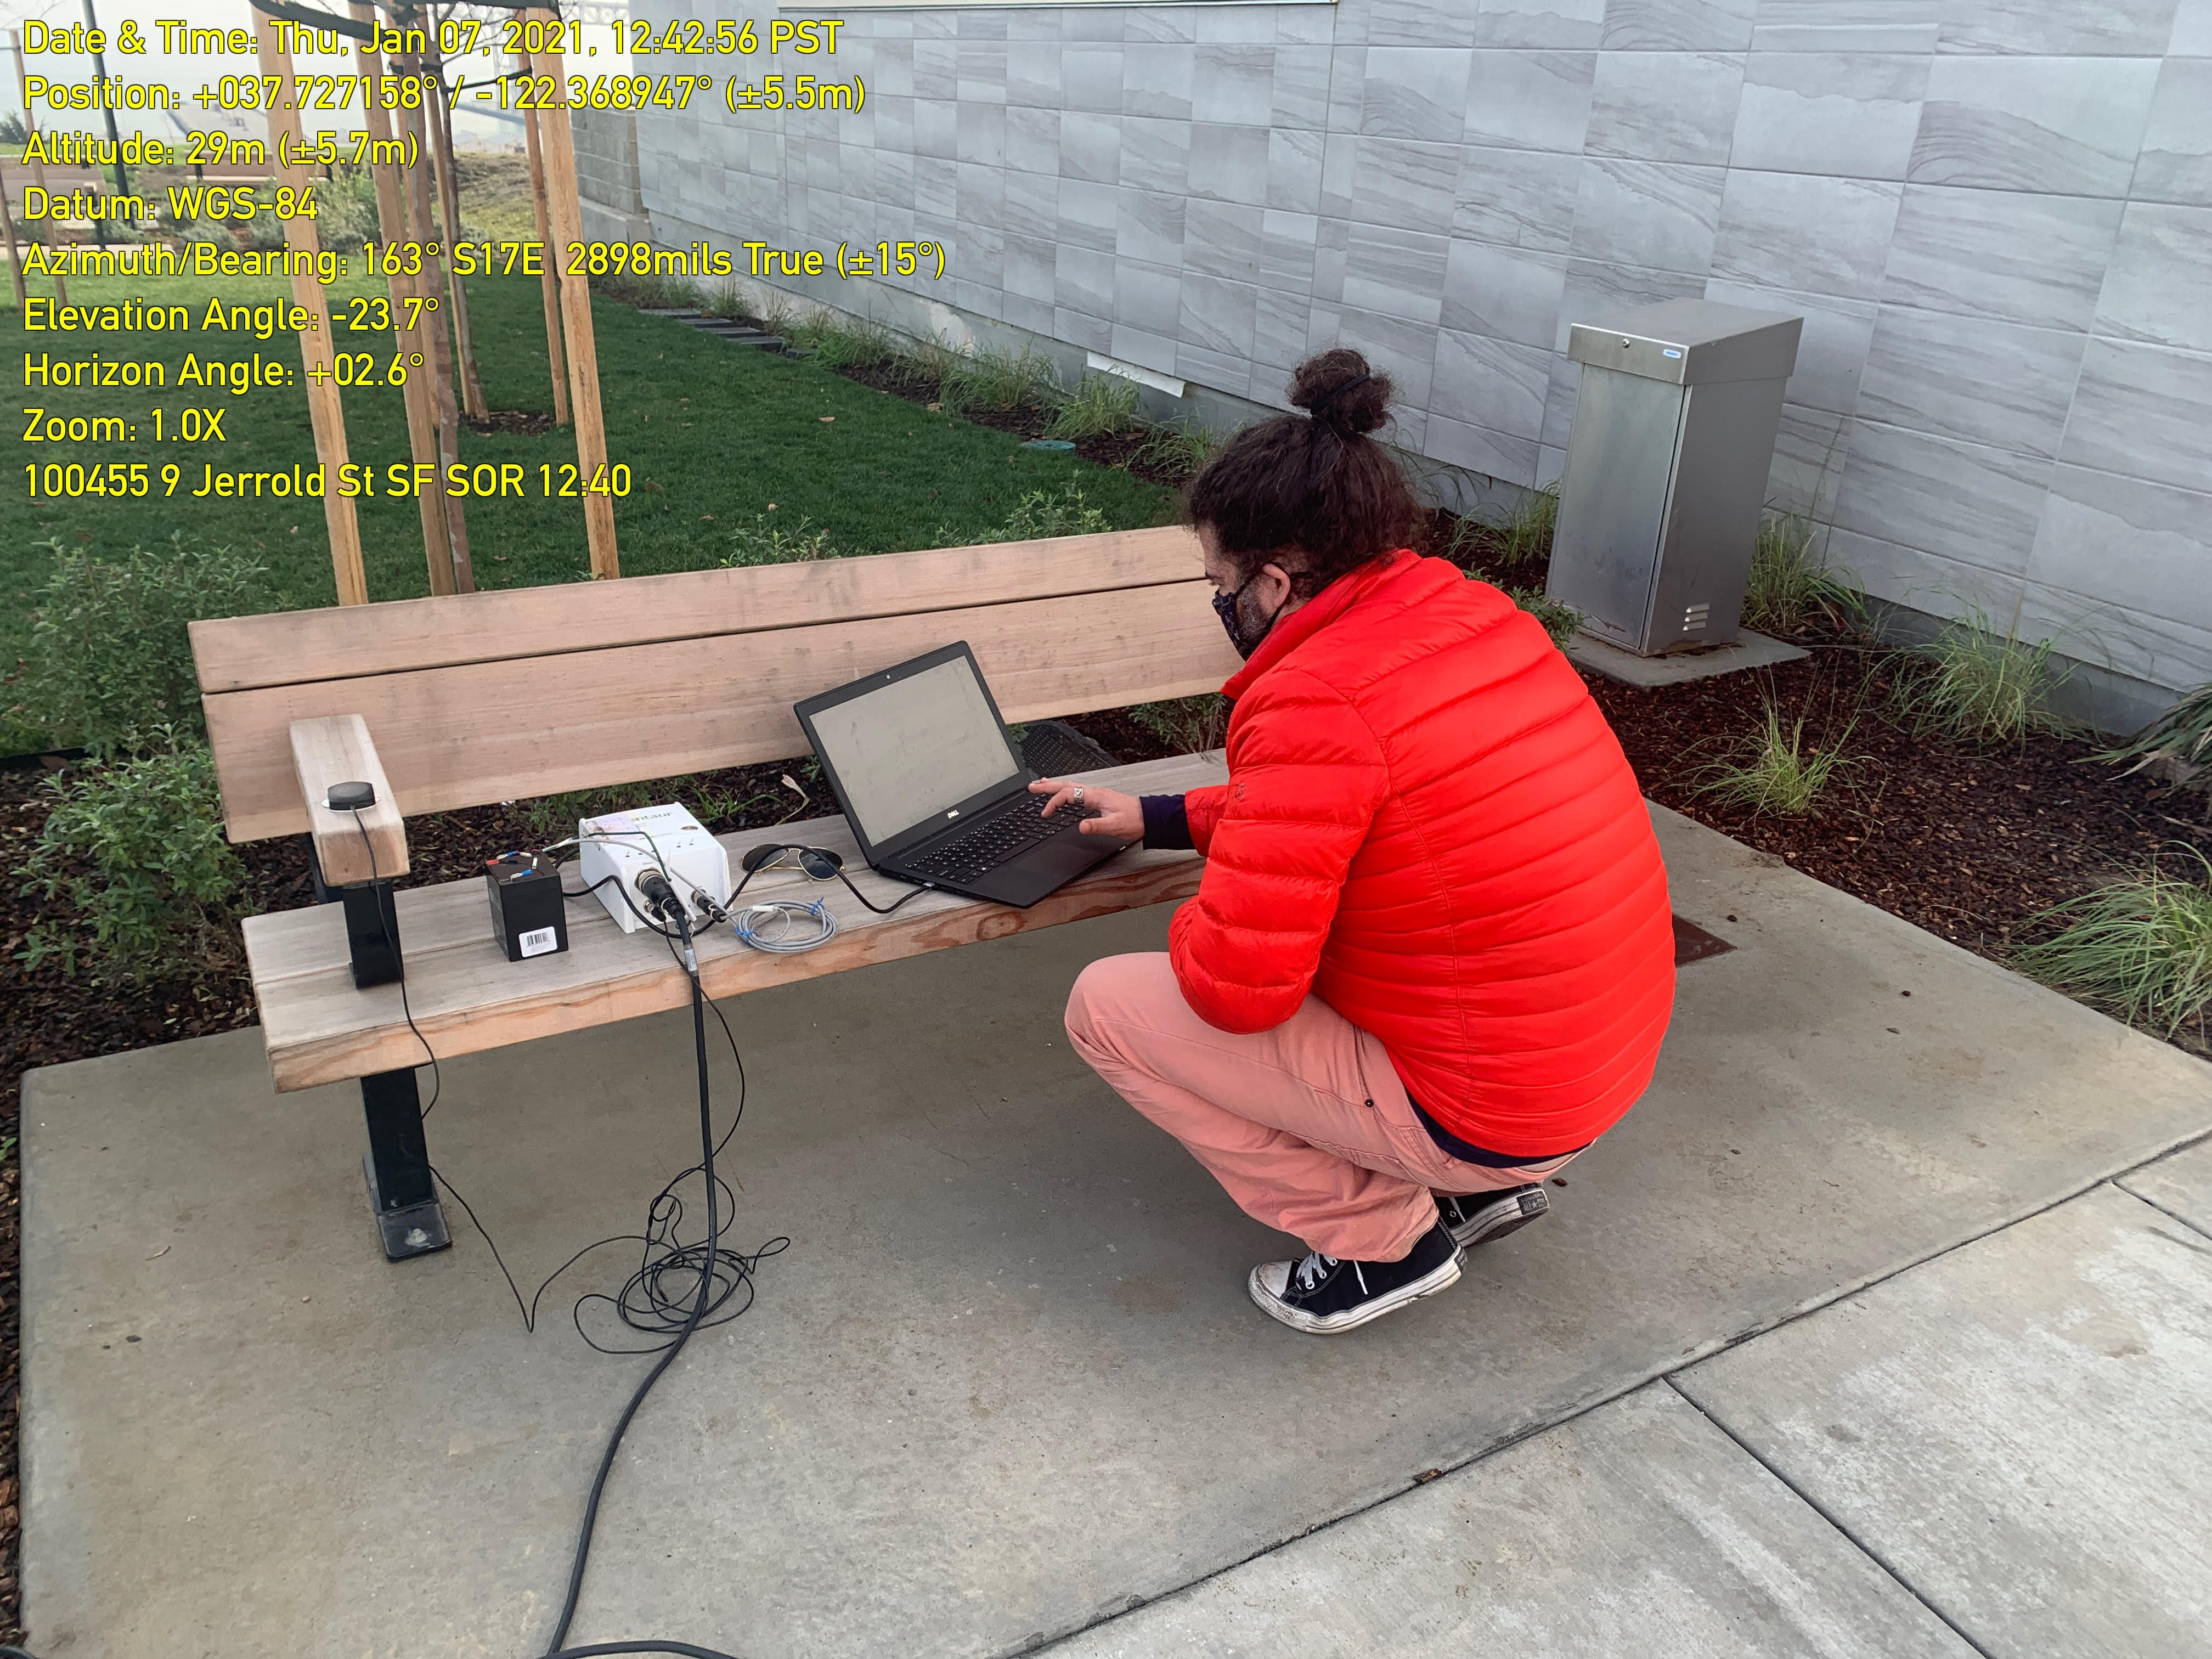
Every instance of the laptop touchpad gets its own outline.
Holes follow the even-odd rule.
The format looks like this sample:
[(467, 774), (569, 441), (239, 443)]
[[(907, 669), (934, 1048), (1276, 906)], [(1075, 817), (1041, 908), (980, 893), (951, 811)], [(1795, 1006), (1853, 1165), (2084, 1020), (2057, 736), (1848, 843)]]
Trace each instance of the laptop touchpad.
[(1115, 844), (1094, 838), (1073, 836), (1055, 837), (1036, 848), (1021, 860), (1021, 868), (1056, 883), (1070, 878), (1097, 863)]

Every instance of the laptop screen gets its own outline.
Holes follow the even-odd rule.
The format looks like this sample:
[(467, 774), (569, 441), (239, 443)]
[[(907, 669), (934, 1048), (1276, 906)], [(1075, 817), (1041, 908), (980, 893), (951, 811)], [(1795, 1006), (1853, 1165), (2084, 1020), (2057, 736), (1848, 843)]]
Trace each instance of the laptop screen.
[(816, 744), (835, 774), (864, 840), (878, 846), (1013, 776), (1018, 769), (982, 687), (964, 654), (818, 710), (811, 716)]

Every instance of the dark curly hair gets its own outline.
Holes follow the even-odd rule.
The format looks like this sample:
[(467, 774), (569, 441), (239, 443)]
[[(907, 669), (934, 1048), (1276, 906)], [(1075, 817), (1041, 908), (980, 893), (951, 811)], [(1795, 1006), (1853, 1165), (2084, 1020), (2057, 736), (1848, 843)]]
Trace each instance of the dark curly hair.
[(1291, 573), (1299, 597), (1309, 598), (1348, 572), (1408, 543), (1420, 511), (1400, 466), (1370, 434), (1386, 420), (1393, 383), (1355, 350), (1340, 347), (1310, 356), (1293, 372), (1289, 400), (1308, 415), (1279, 416), (1240, 431), (1188, 485), (1185, 511), (1193, 526), (1212, 529), (1223, 555), (1247, 578), (1271, 560)]

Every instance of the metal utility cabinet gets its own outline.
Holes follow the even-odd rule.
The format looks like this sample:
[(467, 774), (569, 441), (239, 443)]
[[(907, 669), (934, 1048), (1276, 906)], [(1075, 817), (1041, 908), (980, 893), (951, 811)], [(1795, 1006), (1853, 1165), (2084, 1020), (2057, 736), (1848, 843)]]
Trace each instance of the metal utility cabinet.
[(1583, 367), (1564, 474), (1547, 592), (1582, 613), (1583, 631), (1643, 655), (1735, 640), (1765, 495), (1786, 382), (1794, 368), (1802, 318), (1684, 299), (1571, 327), (1568, 355)]

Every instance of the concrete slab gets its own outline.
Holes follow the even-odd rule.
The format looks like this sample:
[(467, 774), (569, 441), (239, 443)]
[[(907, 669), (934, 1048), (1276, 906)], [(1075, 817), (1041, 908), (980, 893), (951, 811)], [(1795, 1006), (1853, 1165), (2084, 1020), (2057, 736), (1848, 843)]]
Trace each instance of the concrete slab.
[(2118, 1185), (2212, 1237), (2212, 1139), (2185, 1148), (2121, 1177)]
[(1684, 1391), (1995, 1658), (2198, 1659), (2212, 1649), (2212, 1245), (2142, 1200), (2107, 1186), (1696, 1367), (1675, 1379)]
[(1772, 666), (1807, 657), (1810, 653), (1802, 647), (1745, 629), (1733, 642), (1709, 648), (1644, 657), (1584, 633), (1574, 634), (1564, 648), (1570, 659), (1583, 668), (1628, 684), (1647, 688), (1676, 684), (1747, 669)]
[[(790, 1234), (751, 1312), (688, 1355), (644, 1413), (613, 1480), (576, 1639), (668, 1634), (758, 1656), (880, 1649), (915, 1656), (1006, 1653), (1168, 1592), (1848, 1290), (2212, 1129), (2212, 1070), (1670, 814), (1659, 814), (1679, 911), (1738, 947), (1685, 971), (1675, 1028), (1650, 1097), (1568, 1175), (1547, 1222), (1475, 1256), (1456, 1290), (1348, 1340), (1316, 1342), (1266, 1322), (1243, 1297), (1246, 1268), (1291, 1246), (1237, 1213), (1180, 1150), (1119, 1103), (1068, 1052), (1056, 1021), (1066, 984), (1092, 956), (1160, 944), (1167, 914), (1137, 913), (761, 993), (730, 1005), (754, 1085), (731, 1155), (742, 1243)], [(614, 1250), (578, 1267), (526, 1338), (487, 1254), (462, 1221), (452, 1254), (387, 1268), (361, 1198), (357, 1098), (344, 1087), (274, 1097), (252, 1032), (31, 1073), (26, 1091), (27, 1594), (36, 1649), (52, 1659), (519, 1656), (540, 1643), (599, 1439), (640, 1370), (586, 1352), (566, 1323), (568, 1298), (629, 1270)], [(692, 1156), (689, 1030), (680, 1015), (585, 1032), (448, 1064), (430, 1144), (529, 1283), (591, 1239), (636, 1228), (646, 1198)]]
[(1510, 1449), (1045, 1650), (1052, 1659), (1272, 1659), (1288, 1653), (1307, 1659), (1449, 1659), (1490, 1651), (1571, 1659), (1972, 1659), (1973, 1650), (1665, 1383), (1656, 1382)]

